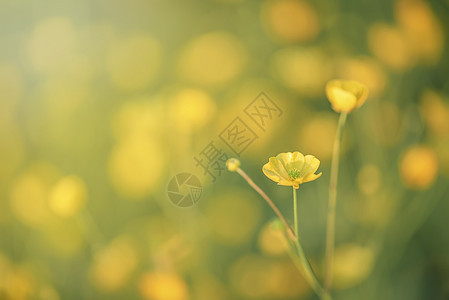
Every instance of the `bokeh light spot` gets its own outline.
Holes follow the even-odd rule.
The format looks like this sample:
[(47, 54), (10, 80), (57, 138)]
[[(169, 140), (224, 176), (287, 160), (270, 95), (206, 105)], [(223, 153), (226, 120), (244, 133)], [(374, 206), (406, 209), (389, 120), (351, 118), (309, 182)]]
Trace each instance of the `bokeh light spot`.
[(28, 173), (29, 174), (24, 174), (17, 179), (14, 183), (11, 190), (10, 199), (11, 207), (14, 214), (19, 220), (28, 225), (35, 226), (41, 223), (49, 214), (47, 203), (47, 192), (48, 186), (37, 175)]
[(195, 38), (187, 44), (180, 57), (179, 66), (179, 73), (182, 78), (190, 82), (210, 87), (216, 87), (227, 83), (241, 73), (246, 61), (246, 54), (244, 49), (239, 40), (234, 36), (226, 32), (211, 32)]
[(27, 46), (27, 53), (31, 64), (36, 71), (47, 73), (60, 68), (70, 61), (71, 56), (74, 54), (76, 46), (76, 35), (71, 22), (68, 18), (62, 17), (53, 17), (41, 21), (36, 25), (32, 34), (29, 39)]
[(148, 272), (143, 275), (140, 280), (139, 285), (140, 291), (145, 300), (185, 300), (189, 299), (189, 293), (188, 288), (185, 282), (182, 277), (175, 273), (166, 271), (162, 272), (154, 271), (156, 272)]
[(293, 48), (284, 48), (275, 53), (272, 59), (272, 67), (274, 71), (279, 77), (282, 83), (286, 86), (298, 92), (302, 95), (309, 96), (323, 95), (323, 87), (328, 80), (330, 79), (332, 72), (330, 61), (326, 54), (319, 48), (301, 48), (295, 47)]
[(280, 229), (273, 228), (272, 224), (268, 222), (262, 229), (259, 235), (258, 243), (259, 247), (265, 254), (270, 255), (276, 256), (286, 254), (288, 250), (289, 245), (282, 230)]
[(113, 292), (123, 287), (127, 282), (132, 273), (137, 266), (138, 261), (137, 252), (133, 244), (129, 238), (125, 236), (121, 236), (116, 238), (108, 245), (96, 253), (94, 257), (93, 264), (90, 271), (90, 276), (95, 286), (101, 290), (108, 292)]
[(396, 71), (404, 71), (410, 69), (415, 63), (416, 59), (405, 33), (400, 29), (387, 24), (380, 23), (370, 26), (368, 33), (368, 41), (369, 47), (372, 53), (387, 66)]
[(112, 82), (119, 88), (129, 91), (141, 90), (149, 86), (154, 81), (159, 70), (162, 58), (162, 50), (158, 41), (151, 37), (146, 35), (138, 35), (130, 37), (119, 42), (110, 50), (107, 56), (106, 63)]
[(308, 41), (316, 37), (320, 30), (320, 27), (317, 14), (312, 6), (305, 1), (283, 0), (279, 0), (275, 1), (268, 1), (262, 10), (262, 22), (269, 34), (276, 40), (281, 42), (292, 43)]
[(69, 217), (74, 215), (79, 212), (84, 205), (87, 199), (87, 190), (85, 185), (82, 179), (75, 175), (70, 175), (63, 178), (56, 183), (50, 191), (49, 198), (49, 206), (52, 211), (56, 214), (63, 217)]
[(210, 121), (213, 119), (216, 111), (216, 107), (215, 103), (208, 94), (200, 90), (192, 89), (183, 89), (174, 95), (173, 99), (170, 106), (171, 122), (177, 129), (188, 132), (192, 129), (199, 128), (206, 125)]
[(441, 56), (444, 46), (444, 34), (442, 26), (440, 22), (427, 2), (419, 0), (397, 0), (395, 8), (395, 15), (397, 20), (410, 42), (412, 50), (421, 58), (424, 63), (430, 64), (434, 64), (438, 62)]
[(158, 185), (161, 179), (165, 164), (166, 159), (164, 151), (156, 141), (153, 142), (143, 138), (130, 138), (117, 144), (112, 151), (109, 161), (109, 170), (111, 179), (114, 186), (120, 194), (130, 199), (141, 199), (149, 195)]
[(434, 150), (428, 147), (416, 145), (409, 148), (402, 154), (400, 161), (400, 174), (404, 184), (410, 188), (415, 189), (425, 189), (430, 187), (435, 180), (438, 173), (438, 160)]
[(334, 270), (333, 275), (335, 287), (341, 289), (345, 289), (355, 285), (361, 282), (370, 274), (373, 267), (374, 259), (374, 254), (372, 249), (354, 244), (345, 244), (337, 247), (335, 251)]

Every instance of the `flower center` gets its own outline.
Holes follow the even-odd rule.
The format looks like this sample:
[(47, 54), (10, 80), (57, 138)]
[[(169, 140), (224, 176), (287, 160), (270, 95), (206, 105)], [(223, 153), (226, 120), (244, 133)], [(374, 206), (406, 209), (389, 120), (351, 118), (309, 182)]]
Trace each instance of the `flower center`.
[(294, 180), (298, 178), (300, 175), (300, 171), (298, 169), (294, 168), (288, 172), (289, 177)]

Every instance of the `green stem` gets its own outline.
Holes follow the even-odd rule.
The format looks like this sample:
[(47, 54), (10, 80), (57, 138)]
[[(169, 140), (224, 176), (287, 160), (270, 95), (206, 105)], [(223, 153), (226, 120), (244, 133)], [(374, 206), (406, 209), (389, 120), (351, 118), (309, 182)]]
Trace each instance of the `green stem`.
[(347, 118), (347, 113), (343, 112), (340, 114), (337, 131), (334, 142), (332, 157), (329, 191), (328, 209), (327, 218), (326, 246), (325, 271), (325, 283), (324, 287), (326, 292), (330, 290), (332, 285), (333, 262), (334, 258), (335, 238), (335, 227), (336, 209), (337, 193), (338, 173), (339, 165), (340, 147), (343, 129)]
[(298, 214), (297, 195), (296, 190), (293, 186), (293, 197), (294, 215), (294, 231), (297, 238), (298, 236)]
[(292, 257), (293, 261), (297, 267), (301, 270), (305, 278), (320, 298), (324, 300), (328, 300), (331, 299), (329, 294), (324, 290), (318, 281), (308, 260), (299, 239), (298, 224), (298, 212), (297, 195), (296, 190), (297, 189), (293, 188), (293, 195), (294, 217), (294, 227), (296, 238), (294, 241), (298, 256)]

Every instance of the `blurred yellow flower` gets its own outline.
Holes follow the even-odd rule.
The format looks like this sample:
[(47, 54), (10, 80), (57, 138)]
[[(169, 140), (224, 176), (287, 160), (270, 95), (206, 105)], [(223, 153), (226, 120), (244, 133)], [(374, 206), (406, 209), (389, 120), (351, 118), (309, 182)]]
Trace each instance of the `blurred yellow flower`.
[(403, 31), (408, 41), (410, 50), (414, 52), (423, 63), (432, 65), (439, 62), (444, 49), (445, 39), (444, 30), (440, 20), (433, 10), (431, 5), (427, 1), (417, 0), (399, 0), (395, 2), (395, 18), (398, 24)]
[(283, 43), (294, 43), (310, 41), (316, 38), (320, 30), (320, 26), (317, 14), (313, 6), (306, 1), (284, 0), (279, 0), (277, 1), (267, 1), (263, 7), (261, 16), (261, 20), (268, 34), (276, 41)]
[(214, 31), (194, 38), (179, 52), (178, 73), (181, 78), (196, 85), (199, 85), (214, 88), (220, 87), (236, 78), (243, 70), (247, 61), (247, 54), (242, 42), (237, 37), (230, 33), (223, 31)]
[(187, 284), (181, 276), (173, 272), (169, 271), (149, 271), (151, 272), (144, 273), (141, 278), (139, 284), (139, 288), (142, 295), (144, 299), (153, 300), (180, 300), (189, 299), (189, 292)]
[(449, 104), (448, 97), (431, 90), (427, 90), (423, 92), (420, 101), (420, 113), (431, 133), (433, 135), (438, 139), (443, 139), (447, 140), (449, 137)]
[(335, 254), (335, 261), (333, 273), (335, 287), (339, 289), (346, 289), (358, 284), (367, 278), (372, 271), (375, 257), (373, 250), (369, 247), (357, 245), (358, 244), (343, 244), (337, 248)]
[(123, 235), (115, 238), (110, 244), (95, 253), (93, 261), (89, 274), (92, 281), (99, 290), (107, 292), (113, 292), (118, 290), (126, 284), (138, 264), (137, 252), (133, 243), (129, 237)]
[(270, 157), (269, 162), (263, 166), (263, 173), (270, 179), (278, 183), (277, 185), (292, 186), (296, 189), (299, 189), (299, 185), (303, 183), (312, 181), (320, 177), (322, 173), (314, 174), (317, 170), (320, 164), (320, 161), (312, 155), (308, 155), (304, 156), (301, 152), (288, 152), (279, 154), (275, 157)]
[[(258, 241), (258, 245), (260, 249), (265, 255), (272, 256), (279, 256), (287, 253), (289, 245), (285, 235), (282, 223), (279, 219), (275, 219), (276, 223), (272, 222), (266, 224), (262, 229), (259, 234)], [(280, 222), (282, 224), (277, 224)]]
[(302, 96), (307, 97), (316, 97), (321, 95), (323, 85), (332, 78), (332, 61), (323, 49), (316, 47), (285, 47), (273, 54), (270, 61), (272, 70), (274, 74), (279, 77), (280, 82), (287, 87), (293, 90)]
[(370, 50), (378, 60), (394, 71), (401, 72), (408, 70), (416, 64), (416, 56), (404, 31), (400, 28), (383, 23), (375, 23), (369, 27), (367, 36), (368, 42), (368, 46)]
[(434, 150), (425, 146), (413, 146), (406, 151), (402, 156), (400, 163), (400, 173), (404, 184), (410, 188), (417, 189), (425, 189), (431, 186), (437, 177), (438, 171), (438, 160)]
[(165, 166), (166, 156), (162, 147), (156, 140), (150, 140), (145, 137), (132, 137), (116, 144), (110, 155), (109, 164), (109, 173), (112, 182), (117, 191), (123, 196), (130, 200), (140, 200), (151, 194), (159, 185)]
[(348, 113), (357, 108), (361, 106), (365, 101), (367, 97), (368, 93), (368, 88), (363, 84), (356, 81), (350, 80), (341, 80), (337, 79), (329, 81), (326, 85), (326, 94), (329, 101), (331, 102), (333, 110), (337, 112), (343, 112)]
[(174, 125), (177, 129), (185, 131), (190, 131), (207, 125), (213, 119), (216, 112), (216, 105), (213, 99), (204, 91), (197, 89), (185, 88), (176, 93), (173, 97), (173, 99), (169, 108), (170, 112), (170, 123)]
[(49, 208), (57, 215), (63, 217), (69, 217), (74, 215), (78, 213), (83, 207), (87, 199), (87, 189), (83, 180), (79, 177), (75, 175), (69, 175), (59, 180), (49, 192), (48, 201)]

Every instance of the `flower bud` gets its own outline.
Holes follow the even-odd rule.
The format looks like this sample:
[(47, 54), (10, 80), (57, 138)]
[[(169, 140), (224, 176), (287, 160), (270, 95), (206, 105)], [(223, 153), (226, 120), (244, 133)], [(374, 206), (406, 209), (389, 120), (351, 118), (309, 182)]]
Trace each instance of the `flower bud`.
[(367, 97), (368, 93), (367, 87), (363, 84), (356, 81), (348, 80), (332, 80), (327, 83), (326, 88), (326, 95), (329, 101), (332, 105), (333, 110), (337, 112), (342, 112), (349, 113), (353, 110), (361, 106), (365, 101)]
[(226, 165), (229, 171), (234, 172), (240, 167), (240, 161), (238, 159), (234, 158), (231, 158), (227, 160)]

